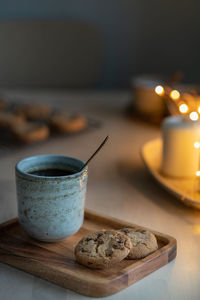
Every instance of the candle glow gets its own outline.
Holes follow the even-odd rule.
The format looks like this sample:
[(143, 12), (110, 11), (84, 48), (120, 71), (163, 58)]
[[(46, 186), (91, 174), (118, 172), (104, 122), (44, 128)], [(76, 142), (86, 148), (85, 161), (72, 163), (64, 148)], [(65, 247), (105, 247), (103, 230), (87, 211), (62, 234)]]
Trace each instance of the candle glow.
[(155, 90), (156, 94), (159, 94), (157, 95), (162, 96), (164, 93), (164, 89), (161, 85), (157, 85), (159, 86), (156, 86)]
[(200, 171), (198, 171), (200, 170), (196, 171), (196, 176), (198, 176), (199, 178), (200, 174)]
[(200, 113), (200, 105), (198, 108), (198, 112)]
[(197, 121), (199, 118), (198, 113), (196, 112), (191, 112), (189, 116), (192, 121)]
[(165, 119), (162, 124), (163, 142), (163, 153), (161, 169), (163, 174), (172, 177), (176, 177), (183, 178), (196, 176), (196, 172), (200, 170), (199, 164), (200, 146), (200, 139), (199, 135), (200, 129), (200, 124), (198, 121), (196, 124), (183, 116), (179, 115), (175, 115)]
[(184, 104), (181, 104), (179, 107), (179, 111), (184, 114), (185, 113), (189, 112), (188, 111), (188, 105)]
[(200, 143), (199, 142), (195, 142), (194, 145), (195, 148), (198, 149), (200, 148)]
[(170, 93), (170, 97), (174, 100), (178, 100), (180, 98), (180, 94), (178, 90), (172, 90)]

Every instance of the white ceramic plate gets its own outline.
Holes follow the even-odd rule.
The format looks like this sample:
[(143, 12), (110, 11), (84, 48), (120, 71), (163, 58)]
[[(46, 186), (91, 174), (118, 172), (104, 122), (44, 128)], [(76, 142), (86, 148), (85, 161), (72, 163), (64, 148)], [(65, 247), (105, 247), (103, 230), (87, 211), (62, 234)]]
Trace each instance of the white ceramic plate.
[(146, 143), (141, 149), (141, 153), (144, 163), (151, 175), (155, 178), (157, 182), (161, 184), (161, 186), (178, 198), (182, 202), (186, 205), (200, 209), (200, 190), (200, 178), (184, 179), (165, 177), (160, 171), (161, 164), (162, 158), (162, 139), (157, 139)]

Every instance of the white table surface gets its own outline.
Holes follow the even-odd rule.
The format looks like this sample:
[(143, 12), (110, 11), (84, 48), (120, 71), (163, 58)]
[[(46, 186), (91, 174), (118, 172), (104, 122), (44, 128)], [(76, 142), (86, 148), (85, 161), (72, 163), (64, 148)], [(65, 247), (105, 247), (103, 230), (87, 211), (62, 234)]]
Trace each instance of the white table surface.
[[(27, 156), (45, 153), (51, 154), (55, 153), (73, 156), (86, 160), (106, 134), (110, 134), (110, 141), (89, 166), (89, 177), (86, 207), (118, 218), (149, 227), (158, 231), (174, 236), (178, 243), (178, 252), (175, 260), (119, 293), (109, 297), (106, 299), (158, 299), (167, 300), (188, 299), (195, 300), (200, 299), (200, 211), (195, 210), (185, 207), (154, 182), (145, 169), (140, 157), (140, 148), (147, 141), (158, 137), (160, 133), (156, 127), (136, 121), (131, 121), (125, 117), (124, 110), (130, 99), (129, 92), (107, 91), (108, 92), (87, 91), (76, 92), (60, 90), (54, 91), (7, 91), (3, 93), (11, 100), (18, 99), (23, 102), (36, 100), (47, 103), (59, 108), (64, 108), (70, 112), (80, 112), (102, 121), (102, 127), (69, 137), (55, 139), (17, 151), (11, 152), (4, 156), (0, 156), (0, 189), (1, 193), (0, 204), (0, 223), (17, 216), (17, 211), (14, 175), (14, 165), (20, 159)], [(0, 263), (0, 300), (25, 300), (29, 299), (33, 300), (91, 299), (55, 285), (26, 273)]]

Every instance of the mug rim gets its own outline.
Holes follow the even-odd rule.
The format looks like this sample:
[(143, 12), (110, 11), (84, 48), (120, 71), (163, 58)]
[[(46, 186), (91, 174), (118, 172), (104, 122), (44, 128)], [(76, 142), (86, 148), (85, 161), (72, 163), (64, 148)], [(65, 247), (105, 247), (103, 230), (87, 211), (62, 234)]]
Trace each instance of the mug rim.
[(50, 154), (41, 154), (39, 155), (35, 155), (26, 157), (22, 159), (21, 159), (16, 163), (15, 168), (16, 173), (18, 173), (24, 177), (32, 179), (38, 179), (42, 180), (49, 179), (57, 179), (74, 178), (80, 176), (85, 172), (87, 173), (88, 171), (88, 166), (86, 165), (84, 169), (82, 171), (76, 172), (73, 174), (57, 176), (40, 176), (23, 171), (20, 168), (20, 164), (23, 162), (28, 161), (35, 158), (49, 157), (50, 158), (66, 158), (79, 162), (83, 165), (85, 164), (84, 161), (81, 160), (74, 157), (64, 155)]

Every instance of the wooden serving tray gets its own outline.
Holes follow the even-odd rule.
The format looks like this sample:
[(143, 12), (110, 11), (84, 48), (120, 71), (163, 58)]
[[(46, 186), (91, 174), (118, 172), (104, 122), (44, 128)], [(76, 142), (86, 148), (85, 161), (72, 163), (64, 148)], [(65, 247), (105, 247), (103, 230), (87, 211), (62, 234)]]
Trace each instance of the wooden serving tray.
[(148, 142), (142, 147), (141, 151), (141, 155), (143, 160), (146, 167), (149, 172), (163, 188), (172, 194), (180, 201), (184, 204), (188, 206), (200, 209), (200, 193), (199, 189), (200, 183), (200, 177), (188, 178), (173, 178), (165, 176), (161, 173), (162, 151), (162, 139), (156, 139)]
[(0, 261), (57, 284), (63, 287), (68, 288), (82, 294), (93, 297), (103, 297), (116, 293), (125, 288), (166, 264), (176, 257), (176, 240), (172, 237), (161, 233), (155, 232), (159, 245), (159, 249), (145, 258), (138, 260), (124, 260), (109, 269), (101, 270), (90, 269), (79, 264), (75, 260), (74, 253), (74, 248), (77, 242), (81, 239), (83, 235), (87, 234), (92, 231), (97, 231), (103, 229), (119, 229), (125, 227), (135, 227), (136, 225), (109, 217), (103, 216), (90, 211), (86, 211), (84, 223), (81, 229), (74, 235), (61, 242), (53, 243), (46, 243), (37, 241), (28, 236), (23, 230), (19, 224), (18, 219), (14, 219), (0, 225)]

